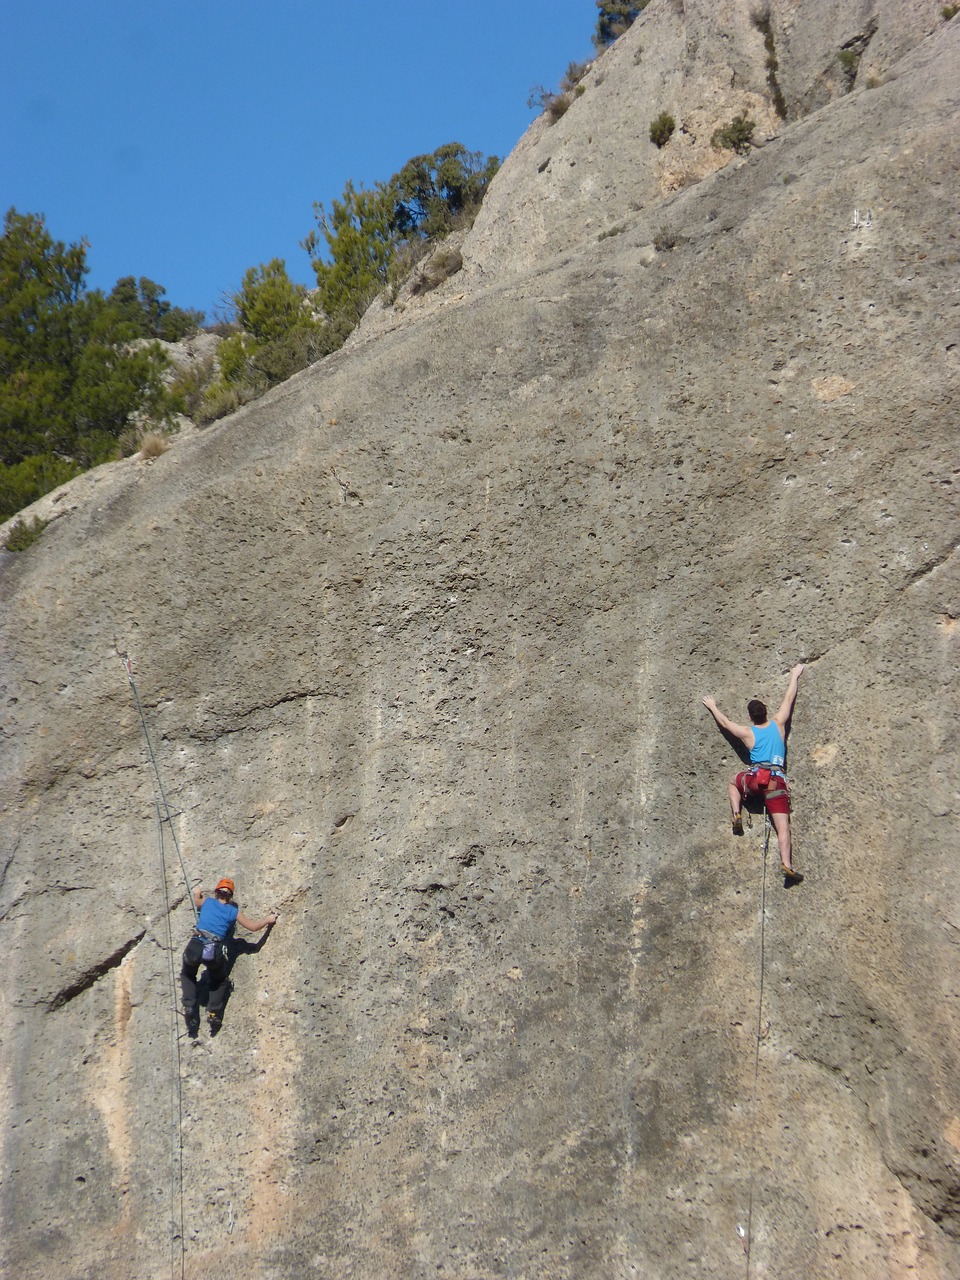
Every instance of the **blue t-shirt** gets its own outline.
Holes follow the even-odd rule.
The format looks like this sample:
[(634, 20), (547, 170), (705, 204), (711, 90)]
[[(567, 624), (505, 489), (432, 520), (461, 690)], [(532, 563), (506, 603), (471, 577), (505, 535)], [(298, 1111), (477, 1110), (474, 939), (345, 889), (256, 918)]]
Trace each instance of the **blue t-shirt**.
[(785, 763), (785, 741), (777, 722), (771, 721), (763, 727), (752, 726), (755, 740), (754, 745), (750, 750), (750, 764), (768, 763), (782, 768)]
[(225, 903), (212, 896), (204, 899), (200, 908), (197, 928), (223, 939), (229, 937), (232, 932), (239, 910), (238, 906), (232, 903)]

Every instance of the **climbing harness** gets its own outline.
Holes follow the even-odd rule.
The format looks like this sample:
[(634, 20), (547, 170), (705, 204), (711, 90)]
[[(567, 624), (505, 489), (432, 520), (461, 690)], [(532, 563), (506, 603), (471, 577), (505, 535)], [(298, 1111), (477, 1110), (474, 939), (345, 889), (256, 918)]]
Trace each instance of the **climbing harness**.
[(755, 1045), (753, 1088), (751, 1106), (751, 1146), (750, 1171), (746, 1228), (738, 1224), (738, 1230), (746, 1257), (746, 1280), (750, 1280), (751, 1270), (752, 1225), (757, 1149), (757, 1101), (762, 1030), (765, 965), (765, 901), (767, 858), (771, 823), (765, 808), (760, 898), (759, 963), (759, 975)]
[[(770, 799), (790, 796), (783, 767), (769, 762), (759, 762), (743, 774), (743, 785), (747, 794), (765, 799)], [(772, 782), (775, 788), (770, 789)]]
[(214, 962), (220, 952), (221, 958), (226, 959), (226, 941), (218, 935), (202, 929), (196, 928), (193, 936), (199, 938), (203, 943), (201, 958), (204, 963), (209, 964)]

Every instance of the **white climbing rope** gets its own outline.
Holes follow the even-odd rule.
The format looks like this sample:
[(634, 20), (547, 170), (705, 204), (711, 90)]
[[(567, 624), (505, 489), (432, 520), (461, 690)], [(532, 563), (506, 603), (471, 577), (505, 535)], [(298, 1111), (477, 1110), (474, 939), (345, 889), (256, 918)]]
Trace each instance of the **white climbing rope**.
[(196, 924), (198, 920), (198, 913), (173, 821), (174, 815), (167, 799), (148, 728), (144, 711), (135, 682), (130, 657), (116, 649), (127, 675), (138, 713), (159, 796), (158, 813), (160, 822), (166, 824), (170, 831), (178, 857), (184, 882)]
[(171, 1085), (170, 1110), (174, 1130), (173, 1175), (171, 1190), (171, 1274), (185, 1279), (186, 1247), (184, 1224), (184, 1177), (182, 1059), (178, 1021), (178, 1006), (171, 905), (169, 898), (165, 848), (165, 829), (169, 829), (176, 849), (188, 896), (196, 923), (198, 914), (173, 822), (174, 815), (167, 799), (129, 657), (116, 650), (124, 665), (139, 716), (156, 786), (155, 804), (157, 817), (159, 874), (162, 887), (170, 995), (171, 1040), (174, 1047), (174, 1071)]
[(171, 1270), (174, 1277), (179, 1270), (180, 1280), (184, 1280), (185, 1270), (183, 1122), (182, 1062), (177, 1009), (177, 992), (171, 912), (166, 890), (167, 880), (164, 841), (164, 821), (159, 802), (157, 806), (159, 867), (164, 893), (164, 915), (166, 923), (166, 947), (170, 988), (170, 1024), (176, 1071), (171, 1083), (170, 1111), (175, 1135), (173, 1157), (174, 1170), (171, 1194)]
[(770, 827), (769, 815), (764, 806), (764, 834), (760, 894), (759, 973), (753, 1085), (751, 1108), (751, 1138), (750, 1171), (746, 1228), (738, 1227), (746, 1258), (746, 1280), (750, 1280), (751, 1270), (752, 1226), (754, 1199), (754, 1191), (757, 1157), (757, 1104), (763, 1009), (765, 966), (765, 906), (766, 874)]

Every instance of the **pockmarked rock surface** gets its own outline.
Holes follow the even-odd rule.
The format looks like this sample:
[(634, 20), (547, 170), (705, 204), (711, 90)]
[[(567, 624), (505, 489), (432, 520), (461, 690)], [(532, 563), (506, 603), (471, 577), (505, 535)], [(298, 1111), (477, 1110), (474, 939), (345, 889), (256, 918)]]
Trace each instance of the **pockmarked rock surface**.
[[(957, 888), (957, 432), (960, 320), (957, 199), (960, 20), (944, 23), (935, 3), (771, 4), (788, 118), (749, 156), (687, 168), (682, 135), (658, 153), (646, 135), (655, 95), (634, 79), (669, 47), (668, 82), (681, 85), (681, 48), (715, 69), (716, 119), (769, 91), (749, 6), (653, 2), (554, 128), (536, 122), (494, 184), (455, 277), (393, 314), (383, 308), (346, 348), (215, 427), (183, 437), (162, 457), (103, 467), (44, 501), (53, 521), (27, 553), (3, 556), (2, 703), (2, 1262), (7, 1278), (261, 1277), (644, 1280), (741, 1275), (748, 1232), (754, 1276), (947, 1279), (960, 1273), (960, 901)], [(790, 742), (797, 862), (807, 879), (785, 890), (758, 818), (741, 841), (730, 836), (724, 786), (738, 759), (700, 704), (709, 692), (735, 717), (751, 695), (776, 704), (795, 661), (807, 660)], [(192, 880), (234, 876), (245, 910), (283, 912), (263, 946), (237, 954), (223, 1031), (191, 1044), (177, 1019), (174, 979), (192, 920), (172, 834)], [(876, 87), (830, 88), (837, 50), (872, 24)], [(174, 819), (162, 826), (137, 711), (119, 654), (129, 655)], [(593, 183), (542, 196), (565, 150), (597, 168)], [(636, 93), (635, 131), (618, 127)]]

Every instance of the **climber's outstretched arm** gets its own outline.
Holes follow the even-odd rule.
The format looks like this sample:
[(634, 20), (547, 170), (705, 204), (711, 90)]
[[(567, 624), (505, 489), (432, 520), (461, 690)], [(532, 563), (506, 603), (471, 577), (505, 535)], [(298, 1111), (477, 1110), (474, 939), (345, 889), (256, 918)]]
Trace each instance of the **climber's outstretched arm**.
[(791, 716), (798, 691), (799, 679), (805, 668), (805, 664), (799, 663), (791, 670), (789, 684), (781, 704), (773, 719), (780, 727), (781, 731), (785, 731), (785, 727)]
[(749, 748), (754, 745), (754, 734), (751, 727), (737, 724), (731, 720), (721, 712), (712, 696), (703, 697), (703, 705), (710, 711), (718, 725), (724, 730), (738, 739)]
[(241, 911), (239, 911), (237, 917), (237, 923), (246, 929), (252, 932), (258, 932), (269, 926), (273, 926), (276, 922), (278, 918), (276, 912), (271, 912), (261, 920), (253, 921)]

